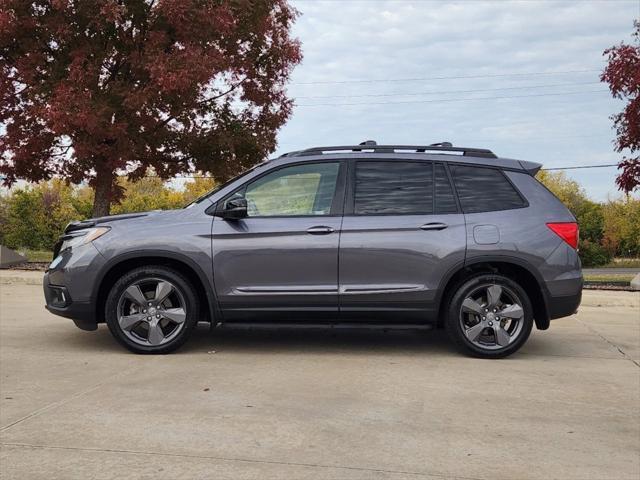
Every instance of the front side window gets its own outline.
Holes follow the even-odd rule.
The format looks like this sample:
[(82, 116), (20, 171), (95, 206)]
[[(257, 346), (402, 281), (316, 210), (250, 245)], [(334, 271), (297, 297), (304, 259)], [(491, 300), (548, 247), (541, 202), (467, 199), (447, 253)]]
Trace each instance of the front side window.
[(329, 215), (335, 192), (339, 168), (339, 162), (298, 165), (281, 168), (258, 179), (236, 193), (233, 197), (244, 196), (247, 202), (247, 217)]
[(355, 184), (354, 213), (362, 215), (370, 214), (433, 214), (433, 168), (431, 163), (419, 162), (383, 161), (377, 162), (361, 161), (356, 163)]
[(462, 209), (466, 213), (473, 213), (491, 211), (505, 210), (524, 207), (525, 202), (500, 170), (492, 168), (457, 165), (451, 168), (454, 181)]

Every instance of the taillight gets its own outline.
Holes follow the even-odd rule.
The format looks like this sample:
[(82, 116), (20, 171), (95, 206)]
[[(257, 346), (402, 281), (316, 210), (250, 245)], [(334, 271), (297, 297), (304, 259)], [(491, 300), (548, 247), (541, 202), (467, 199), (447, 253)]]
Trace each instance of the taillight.
[(547, 223), (546, 225), (569, 245), (576, 250), (578, 245), (579, 232), (579, 228), (577, 222), (564, 222), (560, 223)]

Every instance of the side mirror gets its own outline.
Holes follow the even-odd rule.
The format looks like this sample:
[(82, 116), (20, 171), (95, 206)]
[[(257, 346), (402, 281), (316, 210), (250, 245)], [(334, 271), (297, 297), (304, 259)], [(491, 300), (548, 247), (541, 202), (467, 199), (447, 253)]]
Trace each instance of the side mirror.
[(225, 219), (239, 219), (244, 218), (248, 216), (247, 211), (247, 202), (245, 198), (233, 198), (226, 201), (222, 210), (219, 215), (220, 216)]

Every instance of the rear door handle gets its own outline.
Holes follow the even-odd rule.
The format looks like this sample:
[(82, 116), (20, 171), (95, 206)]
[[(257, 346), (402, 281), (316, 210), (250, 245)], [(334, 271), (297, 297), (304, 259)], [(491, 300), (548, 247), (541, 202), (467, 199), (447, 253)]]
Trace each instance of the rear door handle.
[(428, 223), (418, 227), (422, 230), (428, 231), (431, 230), (442, 230), (447, 228), (448, 226), (447, 224), (434, 222), (435, 223)]
[(311, 227), (306, 230), (308, 234), (317, 235), (324, 235), (329, 234), (334, 232), (334, 228), (327, 226), (313, 226), (315, 227)]

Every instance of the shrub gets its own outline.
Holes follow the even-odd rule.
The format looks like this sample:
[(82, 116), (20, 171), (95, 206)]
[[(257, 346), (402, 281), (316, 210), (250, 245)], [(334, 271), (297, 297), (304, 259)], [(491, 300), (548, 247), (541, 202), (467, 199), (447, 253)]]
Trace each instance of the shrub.
[(579, 253), (583, 267), (596, 267), (603, 266), (611, 262), (612, 258), (611, 254), (606, 249), (596, 242), (588, 240), (580, 240)]
[(72, 200), (74, 193), (74, 188), (60, 180), (53, 180), (13, 191), (3, 199), (3, 206), (0, 210), (0, 222), (3, 231), (2, 242), (11, 248), (25, 248), (39, 250), (50, 250), (68, 222), (82, 217), (74, 207)]
[(635, 257), (640, 255), (640, 199), (629, 197), (621, 200), (607, 202), (603, 207), (604, 219), (603, 238), (602, 242), (612, 255), (624, 257)]
[[(72, 186), (57, 178), (50, 181), (13, 189), (0, 197), (0, 243), (14, 249), (51, 250), (56, 240), (70, 221), (86, 219), (92, 216), (93, 190), (86, 186)], [(168, 187), (162, 180), (154, 177), (148, 177), (135, 182), (122, 179), (118, 182), (124, 190), (124, 196), (121, 202), (110, 209), (112, 214), (151, 210), (180, 208), (210, 189), (216, 184), (212, 179), (199, 178), (185, 184), (183, 192)]]

